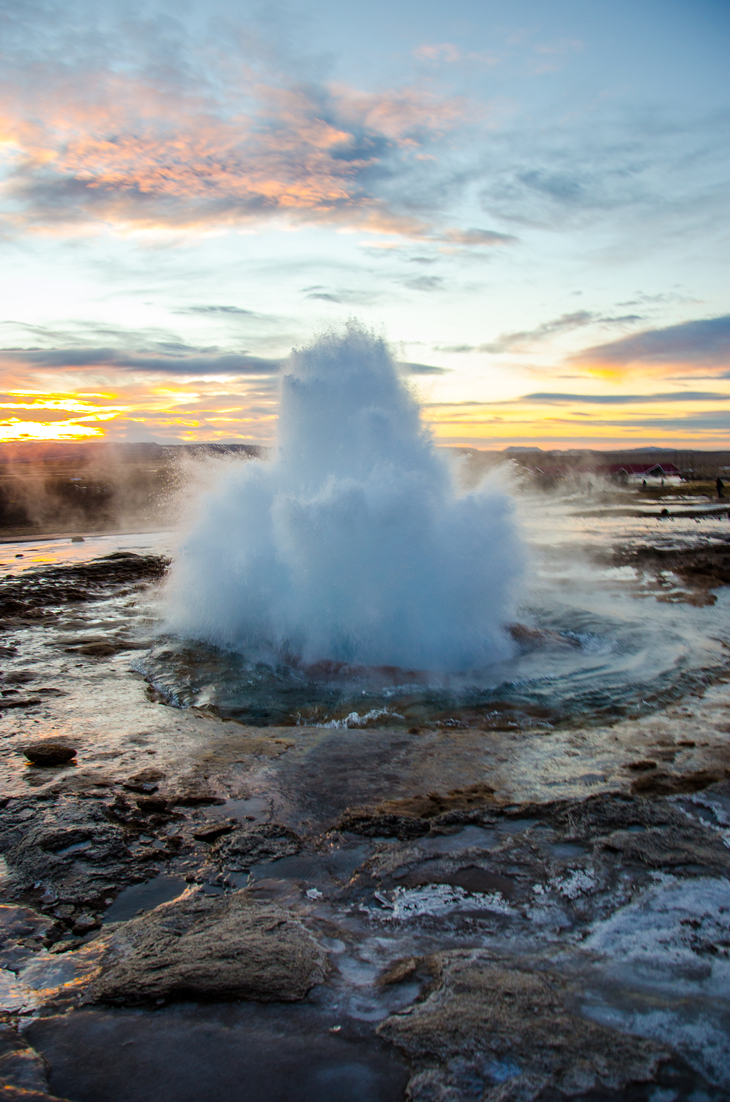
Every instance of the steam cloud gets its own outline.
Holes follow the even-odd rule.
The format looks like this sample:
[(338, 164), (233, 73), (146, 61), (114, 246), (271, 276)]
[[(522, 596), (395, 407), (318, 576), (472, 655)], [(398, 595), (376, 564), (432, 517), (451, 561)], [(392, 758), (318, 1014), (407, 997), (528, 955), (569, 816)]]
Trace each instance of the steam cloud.
[(385, 343), (351, 322), (343, 334), (327, 334), (293, 355), (283, 372), (276, 458), (228, 466), (213, 489), (200, 498), (196, 519), (175, 560), (165, 594), (168, 625), (175, 632), (254, 655), (454, 671), (480, 667), (510, 655), (512, 647), (503, 626), (511, 614), (510, 591), (521, 569), (521, 548), (513, 524), (511, 502), (497, 482), (486, 480), (474, 491), (458, 494), (449, 461), (437, 451), (421, 423), (418, 407), (399, 378)]

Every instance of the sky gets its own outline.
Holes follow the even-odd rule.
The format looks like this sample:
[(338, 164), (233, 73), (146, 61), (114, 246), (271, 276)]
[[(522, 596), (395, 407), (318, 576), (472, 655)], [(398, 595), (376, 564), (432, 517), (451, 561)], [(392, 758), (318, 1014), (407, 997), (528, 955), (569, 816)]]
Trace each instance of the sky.
[(353, 318), (387, 339), (438, 443), (483, 448), (730, 448), (730, 230), (730, 7), (725, 0), (450, 0), (368, 0), (367, 4), (318, 0), (250, 4), (243, 0), (0, 0), (0, 440), (95, 439), (121, 441), (273, 443), (280, 371), (291, 349)]

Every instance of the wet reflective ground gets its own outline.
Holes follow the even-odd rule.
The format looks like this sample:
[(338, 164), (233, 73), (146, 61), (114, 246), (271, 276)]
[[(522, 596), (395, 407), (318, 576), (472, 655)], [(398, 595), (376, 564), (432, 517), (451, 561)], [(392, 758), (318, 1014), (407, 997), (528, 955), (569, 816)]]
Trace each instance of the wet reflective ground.
[[(484, 954), (514, 975), (548, 976), (572, 1015), (625, 1036), (671, 1046), (679, 1064), (641, 1086), (605, 1088), (602, 1098), (673, 1102), (725, 1098), (730, 1090), (730, 1007), (728, 1000), (730, 813), (730, 692), (727, 687), (728, 589), (714, 590), (715, 603), (694, 603), (685, 579), (594, 560), (610, 543), (689, 547), (723, 545), (729, 521), (571, 516), (574, 504), (542, 498), (520, 504), (529, 517), (533, 561), (514, 636), (516, 655), (505, 668), (449, 684), (393, 671), (251, 667), (241, 658), (160, 638), (154, 588), (111, 588), (82, 603), (58, 603), (36, 618), (8, 620), (2, 637), (1, 719), (4, 838), (19, 837), (0, 885), (0, 995), (20, 1038), (48, 1061), (46, 1090), (78, 1102), (170, 1100), (383, 1102), (403, 1098), (408, 1076), (423, 1065), (374, 1032), (391, 1015), (418, 1019), (430, 990), (449, 1007), (448, 953)], [(328, 976), (300, 1004), (167, 1000), (144, 1008), (79, 1005), (113, 931), (193, 892), (222, 903), (239, 890), (297, 917), (328, 956)], [(526, 1051), (506, 1060), (476, 1046), (471, 1064), (450, 1050), (441, 1028), (442, 1056), (425, 1062), (451, 1097), (470, 1102), (512, 1077), (518, 1090), (535, 1074)], [(168, 551), (166, 536), (119, 543), (4, 545), (3, 570), (11, 574), (115, 552)], [(38, 735), (62, 738), (78, 750), (74, 764), (55, 768), (30, 767), (19, 748)], [(112, 870), (95, 840), (93, 808), (122, 836), (128, 853)], [(23, 849), (22, 839), (44, 821), (76, 833), (61, 849)], [(34, 937), (34, 925), (62, 931), (59, 950)], [(83, 891), (106, 871), (111, 886), (99, 895)], [(497, 1028), (475, 1022), (476, 1037)], [(30, 908), (24, 920), (4, 908)], [(156, 780), (134, 781), (152, 767)], [(84, 915), (97, 925), (83, 933)]]

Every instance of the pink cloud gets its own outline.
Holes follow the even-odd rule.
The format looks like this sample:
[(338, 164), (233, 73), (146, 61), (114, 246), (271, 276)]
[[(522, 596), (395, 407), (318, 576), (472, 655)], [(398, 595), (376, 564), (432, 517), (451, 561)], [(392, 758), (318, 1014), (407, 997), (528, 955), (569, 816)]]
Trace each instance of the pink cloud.
[(420, 236), (427, 230), (423, 223), (399, 212), (380, 196), (374, 181), (389, 162), (418, 155), (469, 116), (471, 106), (461, 98), (436, 95), (432, 90), (410, 87), (369, 94), (345, 86), (289, 87), (245, 79), (221, 103), (199, 93), (171, 92), (136, 77), (106, 73), (89, 74), (78, 80), (62, 73), (18, 86), (10, 80), (0, 85), (0, 141), (4, 142), (9, 172), (2, 189), (12, 204), (5, 219), (19, 227), (55, 228), (100, 220), (121, 226), (191, 226), (245, 223), (276, 214), (299, 220), (329, 221)]

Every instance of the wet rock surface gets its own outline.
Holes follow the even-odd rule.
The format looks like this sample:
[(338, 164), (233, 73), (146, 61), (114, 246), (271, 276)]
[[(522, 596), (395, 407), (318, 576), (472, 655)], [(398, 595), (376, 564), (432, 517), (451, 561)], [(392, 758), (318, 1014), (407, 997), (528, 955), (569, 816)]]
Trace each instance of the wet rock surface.
[(348, 809), (335, 825), (337, 829), (367, 836), (394, 835), (400, 838), (418, 837), (438, 828), (471, 821), (489, 821), (489, 811), (498, 806), (493, 788), (485, 784), (478, 784), (465, 788), (452, 790), (444, 794), (436, 793), (397, 800), (386, 801), (374, 808)]
[[(626, 937), (618, 920), (638, 907), (629, 927), (672, 913), (671, 951), (716, 969), (727, 959), (730, 934), (730, 851), (725, 840), (730, 818), (730, 782), (667, 798), (612, 791), (581, 799), (506, 804), (487, 786), (473, 786), (346, 811), (325, 833), (298, 834), (281, 822), (246, 822), (242, 812), (256, 803), (187, 806), (175, 813), (143, 815), (136, 803), (160, 798), (143, 787), (170, 784), (163, 771), (151, 767), (129, 774), (113, 799), (69, 795), (11, 801), (1, 810), (11, 891), (35, 906), (6, 907), (0, 922), (6, 932), (3, 966), (33, 1006), (45, 999), (52, 1015), (56, 1005), (155, 1006), (183, 1000), (312, 1001), (323, 1007), (350, 1006), (350, 977), (365, 969), (368, 980), (357, 979), (358, 1000), (343, 1018), (371, 1021), (381, 1041), (397, 1046), (411, 1064), (410, 1098), (417, 1099), (652, 1099), (652, 1090), (672, 1091), (678, 1101), (701, 1089), (709, 1099), (724, 1096), (703, 1061), (652, 1034), (643, 1039), (634, 1035), (625, 1016), (609, 1022), (592, 1022), (581, 1010), (581, 998), (597, 958)], [(173, 899), (110, 927), (101, 926), (103, 914), (124, 886), (157, 874), (163, 861), (168, 877), (187, 867), (198, 886)], [(56, 959), (74, 967), (60, 986), (47, 961)], [(236, 873), (249, 878), (246, 889), (237, 888)]]
[(0, 1023), (0, 1098), (8, 1102), (51, 1102), (59, 1097), (51, 1093), (48, 1081), (49, 1066), (46, 1060), (28, 1044), (17, 1028), (7, 1023)]
[[(134, 600), (159, 567), (116, 562), (88, 575), (77, 607), (70, 587), (58, 629), (42, 602), (7, 623), (1, 701), (21, 700), (1, 718), (9, 784), (0, 804), (0, 998), (10, 1030), (23, 1023), (2, 1090), (88, 1102), (186, 1102), (206, 1096), (238, 1102), (244, 1078), (250, 1101), (390, 1102), (404, 1097), (445, 1102), (505, 1102), (509, 1099), (660, 1102), (730, 1098), (730, 782), (730, 703), (718, 688), (712, 706), (692, 716), (687, 702), (647, 723), (583, 733), (515, 726), (514, 733), (482, 727), (347, 730), (247, 728), (199, 711), (161, 707), (134, 671)], [(23, 763), (22, 747), (54, 732), (79, 752), (75, 763), (51, 767)], [(527, 795), (513, 778), (536, 777)]]
[(517, 968), (478, 950), (442, 953), (430, 961), (438, 986), (424, 1001), (388, 1018), (378, 1028), (378, 1034), (400, 1047), (413, 1063), (415, 1073), (409, 1082), (408, 1097), (415, 1102), (434, 1102), (438, 1099), (477, 1099), (487, 1102), (580, 1098), (633, 1099), (655, 1097), (657, 1088), (670, 1089), (673, 1099), (687, 1098), (704, 1086), (685, 1063), (651, 1041), (626, 1036), (580, 1018), (566, 1009), (564, 985), (556, 975)]
[(324, 954), (303, 926), (280, 909), (258, 903), (247, 891), (238, 891), (224, 898), (209, 898), (194, 892), (123, 925), (108, 941), (100, 978), (92, 984), (87, 999), (120, 1004), (133, 1004), (174, 997), (219, 999), (236, 998), (289, 1001), (302, 999), (313, 986), (324, 978)]
[(95, 798), (62, 797), (56, 800), (39, 799), (11, 800), (0, 812), (0, 849), (13, 876), (6, 891), (14, 899), (37, 901), (50, 908), (70, 907), (69, 913), (57, 916), (68, 919), (76, 908), (103, 904), (103, 899), (127, 884), (143, 880), (154, 874), (147, 865), (156, 854), (155, 850), (133, 852), (135, 834), (127, 832), (112, 816), (114, 805)]
[[(236, 824), (236, 815), (218, 819), (215, 805), (185, 808), (189, 823), (164, 819), (151, 829), (161, 839), (172, 826), (182, 841), (165, 866), (195, 869), (200, 886), (113, 927), (84, 926), (74, 890), (81, 852), (89, 882), (124, 860), (129, 866), (118, 882), (128, 882), (136, 861), (121, 824), (110, 823), (105, 801), (68, 797), (47, 800), (19, 803), (7, 856), (19, 894), (37, 892), (37, 863), (49, 860), (44, 895), (47, 917), (28, 907), (9, 908), (0, 921), (8, 932), (5, 969), (16, 967), (26, 991), (34, 981), (52, 991), (36, 1031), (55, 1046), (54, 1006), (98, 1005), (154, 1007), (187, 1000), (234, 1000), (311, 1004), (333, 1021), (371, 1022), (361, 1042), (377, 1065), (374, 1033), (406, 1056), (411, 1070), (409, 1098), (462, 1100), (655, 1098), (655, 1091), (673, 1092), (674, 1099), (721, 1098), (724, 1092), (701, 1062), (657, 1036), (633, 1036), (625, 1020), (594, 1022), (581, 1011), (581, 999), (596, 959), (624, 935), (611, 924), (633, 905), (652, 913), (652, 892), (675, 893), (676, 928), (687, 935), (681, 949), (692, 959), (723, 964), (730, 927), (730, 890), (712, 920), (697, 918), (676, 893), (698, 891), (700, 901), (729, 888), (730, 852), (722, 839), (730, 816), (730, 785), (726, 782), (689, 796), (656, 799), (618, 791), (578, 800), (505, 805), (486, 789), (415, 798), (398, 806), (388, 834), (370, 835), (365, 818), (382, 825), (383, 807), (352, 809), (326, 834), (298, 835), (279, 822)], [(93, 951), (96, 955), (79, 962), (72, 980), (50, 989), (47, 960), (68, 961)], [(385, 1098), (402, 1073), (393, 1065), (389, 1081), (362, 1098)], [(235, 867), (254, 876), (243, 890), (227, 882)], [(99, 1085), (70, 1098), (100, 1099)], [(340, 828), (350, 820), (365, 827), (362, 836)], [(211, 866), (222, 870), (219, 887), (211, 878)], [(403, 822), (421, 823), (415, 835)]]
[(301, 839), (291, 830), (279, 824), (270, 823), (228, 833), (215, 842), (212, 849), (211, 860), (224, 870), (244, 872), (251, 869), (254, 865), (294, 855), (300, 850)]
[(638, 573), (649, 573), (656, 576), (669, 571), (678, 577), (685, 585), (699, 594), (702, 603), (714, 603), (715, 596), (709, 591), (717, 587), (730, 584), (730, 540), (724, 539), (711, 545), (700, 548), (692, 547), (666, 548), (649, 545), (642, 545), (614, 550), (609, 560), (613, 565), (633, 567)]
[(38, 572), (32, 571), (0, 582), (0, 620), (36, 619), (49, 615), (53, 608), (67, 603), (84, 603), (98, 599), (107, 594), (138, 586), (142, 582), (156, 581), (163, 577), (169, 563), (165, 557), (156, 555), (139, 555), (132, 552), (119, 552), (85, 563), (47, 567)]

